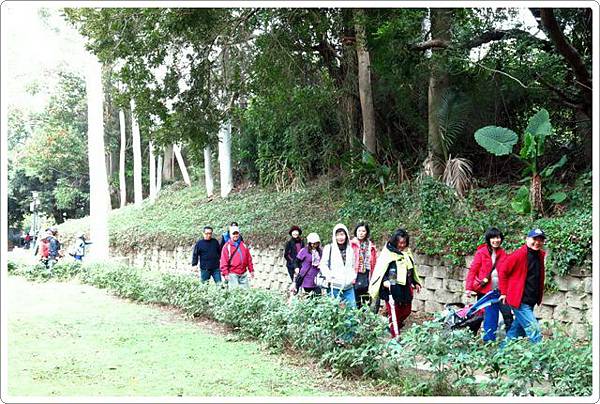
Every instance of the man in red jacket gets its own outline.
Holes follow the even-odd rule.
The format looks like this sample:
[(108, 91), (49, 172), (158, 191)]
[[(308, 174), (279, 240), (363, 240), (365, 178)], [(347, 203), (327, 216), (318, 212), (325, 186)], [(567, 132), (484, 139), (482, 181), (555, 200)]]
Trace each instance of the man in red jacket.
[(254, 279), (254, 272), (251, 254), (249, 250), (240, 238), (239, 227), (231, 225), (229, 229), (231, 239), (225, 243), (221, 251), (220, 262), (220, 269), (223, 276), (228, 283), (230, 288), (241, 287), (248, 288), (249, 284), (248, 277)]
[(536, 228), (528, 233), (525, 244), (507, 257), (499, 268), (499, 277), (500, 301), (504, 302), (513, 308), (514, 320), (506, 338), (510, 339), (525, 335), (534, 343), (540, 342), (542, 338), (539, 323), (533, 312), (534, 306), (541, 303), (543, 295), (545, 274), (544, 265), (545, 253), (542, 249), (546, 239), (544, 232)]

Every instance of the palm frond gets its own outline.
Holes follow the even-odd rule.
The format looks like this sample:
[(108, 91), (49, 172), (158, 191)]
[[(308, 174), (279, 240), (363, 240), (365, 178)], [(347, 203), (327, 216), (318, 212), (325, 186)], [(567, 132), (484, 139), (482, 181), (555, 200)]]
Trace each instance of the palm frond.
[(443, 180), (445, 184), (455, 189), (456, 192), (461, 198), (465, 196), (467, 191), (472, 188), (473, 178), (471, 162), (467, 159), (461, 158), (452, 158), (451, 155), (446, 164), (443, 176)]
[(440, 134), (445, 155), (447, 155), (450, 148), (456, 138), (465, 132), (471, 107), (469, 100), (461, 94), (449, 89), (442, 94), (437, 115), (439, 122), (440, 130)]

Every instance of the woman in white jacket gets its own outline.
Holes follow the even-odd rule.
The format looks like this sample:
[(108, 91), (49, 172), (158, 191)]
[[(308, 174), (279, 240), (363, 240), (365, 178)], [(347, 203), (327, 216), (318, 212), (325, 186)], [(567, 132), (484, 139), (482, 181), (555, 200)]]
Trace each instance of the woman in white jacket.
[(356, 277), (356, 272), (354, 266), (354, 253), (349, 241), (349, 233), (347, 227), (340, 223), (335, 226), (332, 233), (332, 243), (324, 247), (319, 268), (322, 274), (325, 276), (327, 284), (327, 293), (329, 296), (338, 297), (349, 307), (355, 308), (356, 304), (354, 290), (354, 284)]

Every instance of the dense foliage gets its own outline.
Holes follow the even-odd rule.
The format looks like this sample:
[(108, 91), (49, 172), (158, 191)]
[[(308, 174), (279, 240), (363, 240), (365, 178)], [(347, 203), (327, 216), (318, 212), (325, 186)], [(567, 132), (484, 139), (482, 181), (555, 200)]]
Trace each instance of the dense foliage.
[[(580, 396), (590, 395), (592, 390), (592, 354), (590, 342), (574, 340), (559, 329), (555, 330), (553, 337), (544, 339), (540, 344), (532, 345), (525, 339), (517, 339), (500, 351), (495, 343), (482, 345), (468, 330), (449, 332), (443, 329), (441, 322), (435, 321), (413, 326), (404, 333), (399, 341), (389, 339), (385, 319), (367, 310), (353, 310), (340, 306), (337, 301), (327, 298), (297, 299), (286, 305), (284, 294), (255, 289), (224, 290), (213, 284), (203, 284), (195, 277), (185, 275), (161, 274), (114, 264), (81, 265), (77, 264), (57, 264), (55, 272), (62, 280), (77, 276), (83, 282), (109, 290), (119, 296), (143, 303), (159, 303), (179, 308), (189, 315), (204, 317), (221, 322), (241, 335), (260, 340), (273, 349), (278, 350), (291, 348), (318, 360), (321, 365), (329, 367), (337, 374), (361, 376), (384, 380), (390, 383), (401, 384), (405, 395), (513, 395), (522, 396), (541, 395)], [(44, 267), (30, 267), (10, 263), (11, 273), (38, 280), (46, 279)], [(475, 378), (486, 374), (488, 378)]]

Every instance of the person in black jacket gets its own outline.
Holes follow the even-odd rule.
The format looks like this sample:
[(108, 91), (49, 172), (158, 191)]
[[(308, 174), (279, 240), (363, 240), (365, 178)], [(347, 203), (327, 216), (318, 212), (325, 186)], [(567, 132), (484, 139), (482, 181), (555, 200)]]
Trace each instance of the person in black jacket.
[(205, 226), (203, 230), (203, 238), (199, 239), (194, 247), (192, 261), (192, 266), (195, 268), (200, 260), (200, 278), (202, 282), (208, 282), (212, 276), (213, 279), (216, 284), (221, 284), (221, 279), (220, 264), (221, 247), (217, 239), (212, 238), (213, 232), (213, 228), (209, 226)]
[(301, 237), (302, 231), (299, 226), (292, 226), (288, 233), (292, 237), (288, 241), (285, 246), (284, 253), (284, 257), (286, 261), (286, 266), (291, 280), (293, 281), (296, 273), (296, 269), (298, 269), (299, 265), (296, 261), (297, 254), (301, 249), (305, 247), (304, 241)]

